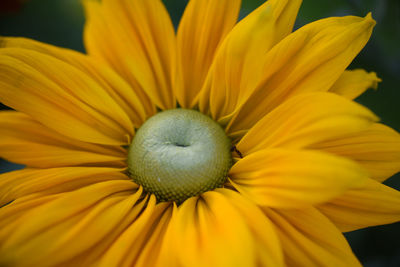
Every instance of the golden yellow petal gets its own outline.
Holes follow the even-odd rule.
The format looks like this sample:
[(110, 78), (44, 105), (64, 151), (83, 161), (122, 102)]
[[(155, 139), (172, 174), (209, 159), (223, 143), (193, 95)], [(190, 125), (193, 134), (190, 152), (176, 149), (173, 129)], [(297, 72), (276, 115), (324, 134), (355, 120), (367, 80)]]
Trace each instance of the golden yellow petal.
[(286, 101), (264, 117), (256, 124), (249, 131), (240, 141), (236, 147), (244, 156), (259, 150), (271, 148), (287, 148), (294, 149), (303, 148), (325, 140), (337, 137), (341, 137), (365, 129), (373, 123), (377, 118), (373, 113), (366, 108), (354, 102), (331, 93), (319, 92), (314, 93), (302, 94)]
[(400, 192), (376, 181), (369, 179), (365, 185), (359, 188), (355, 188), (348, 191), (342, 195), (318, 207), (341, 231), (351, 231), (366, 227), (397, 222), (400, 221)]
[(264, 211), (268, 218), (277, 226), (276, 229), (281, 240), (287, 266), (361, 266), (341, 232), (325, 217), (314, 208), (306, 208), (298, 210), (278, 210), (265, 208)]
[(63, 168), (37, 169), (32, 169), (26, 168), (21, 170), (0, 174), (0, 206), (19, 198), (35, 193), (40, 193), (43, 195), (55, 194), (75, 190), (92, 184), (109, 180), (128, 180), (129, 178), (121, 172), (121, 169), (114, 168), (94, 167), (65, 167)]
[(283, 266), (281, 249), (272, 225), (256, 206), (245, 199), (235, 192), (227, 192), (228, 188), (205, 193), (199, 197), (194, 197), (187, 200), (180, 206), (172, 219), (164, 240), (160, 261), (165, 266), (219, 266), (223, 267), (234, 266)]
[(270, 149), (266, 150), (261, 150), (239, 160), (230, 170), (229, 176), (235, 188), (244, 195), (261, 206), (282, 207), (299, 207), (311, 204), (323, 203), (343, 193), (350, 188), (352, 188), (364, 183), (368, 176), (365, 170), (350, 160), (321, 152), (309, 150), (297, 150)]
[(264, 55), (276, 44), (291, 32), (301, 0), (270, 0), (262, 5), (245, 18), (239, 22), (227, 36), (218, 51), (212, 64), (204, 86), (199, 97), (200, 110), (204, 113), (211, 113), (211, 116), (216, 120), (229, 116), (239, 107), (240, 107), (259, 82), (262, 76)]
[(357, 69), (353, 70), (348, 70), (344, 71), (337, 81), (333, 85), (328, 91), (333, 92), (348, 98), (350, 99), (354, 99), (363, 93), (368, 89), (371, 88), (376, 90), (378, 86), (378, 83), (382, 81), (380, 78), (378, 78), (375, 72), (369, 72), (369, 73), (362, 69)]
[(262, 81), (257, 83), (257, 87), (253, 92), (232, 122), (231, 132), (249, 129), (253, 125), (266, 114), (287, 99), (301, 93), (319, 91), (328, 91), (367, 42), (372, 32), (375, 22), (369, 14), (364, 18), (349, 16), (339, 18), (335, 17), (320, 20), (309, 24), (289, 35), (273, 48), (262, 58), (257, 59), (263, 62), (264, 69), (262, 73)]
[(377, 123), (366, 129), (340, 138), (336, 138), (319, 143), (312, 146), (313, 149), (318, 149), (349, 158), (356, 161), (369, 172), (370, 177), (381, 182), (385, 180), (400, 171), (400, 134), (389, 127), (382, 124)]
[(128, 116), (101, 86), (87, 74), (71, 65), (56, 58), (35, 51), (18, 48), (1, 48), (0, 53), (0, 101), (13, 108), (29, 115), (46, 126), (62, 134), (72, 138), (87, 142), (114, 145), (120, 145), (127, 144), (134, 131), (134, 127)]
[(56, 199), (65, 194), (64, 192), (59, 194), (45, 195), (45, 196), (37, 194), (33, 194), (25, 197), (21, 197), (11, 202), (1, 206), (0, 211), (0, 238), (1, 242), (0, 243), (4, 242), (5, 238), (4, 236), (8, 236), (13, 228), (15, 227), (15, 221), (24, 215), (31, 210), (37, 207)]
[[(4, 261), (10, 264), (20, 266), (58, 266), (58, 264), (71, 260), (83, 253), (85, 254), (85, 259), (90, 258), (99, 246), (103, 248), (103, 252), (109, 246), (110, 246), (129, 224), (133, 222), (142, 209), (143, 205), (135, 205), (141, 195), (142, 191), (121, 193), (117, 194), (116, 188), (110, 188), (109, 196), (105, 195), (99, 199), (91, 195), (94, 201), (89, 208), (79, 202), (83, 198), (87, 198), (86, 193), (91, 193), (87, 190), (77, 191), (30, 211), (28, 218), (27, 214), (16, 222), (16, 226), (10, 238), (14, 238), (13, 242), (8, 239), (0, 251)], [(76, 211), (67, 215), (62, 213), (68, 211), (62, 203), (65, 200), (73, 193), (77, 200), (69, 203), (69, 208)], [(48, 225), (45, 229), (40, 230), (43, 224)], [(19, 231), (26, 232), (22, 235), (18, 235)], [(35, 220), (25, 219), (35, 216)], [(15, 240), (15, 236), (19, 236), (19, 240)], [(60, 216), (66, 216), (62, 220)], [(25, 223), (29, 220), (29, 224)], [(29, 227), (31, 231), (27, 230)], [(39, 213), (45, 211), (45, 213)]]
[[(0, 47), (13, 48), (21, 48), (36, 51), (59, 59), (79, 69), (87, 74), (103, 88), (128, 115), (136, 127), (140, 126), (149, 116), (153, 115), (152, 106), (142, 107), (146, 103), (145, 99), (140, 99), (131, 86), (118, 75), (109, 67), (85, 55), (72, 50), (57, 47), (25, 38), (5, 37), (0, 37)], [(146, 111), (150, 110), (147, 114)]]
[(147, 205), (143, 210), (139, 217), (125, 231), (114, 243), (100, 260), (98, 265), (103, 267), (114, 266), (132, 266), (137, 263), (140, 266), (152, 266), (157, 259), (165, 231), (171, 217), (172, 211), (172, 205), (168, 203), (164, 203), (156, 204), (155, 197), (152, 195)]
[(150, 101), (162, 109), (175, 108), (175, 101), (173, 93), (173, 81), (175, 77), (176, 59), (176, 43), (173, 25), (161, 0), (139, 0), (135, 1), (123, 0), (104, 0), (100, 3), (93, 0), (85, 0), (85, 5), (87, 17), (87, 22), (84, 33), (85, 45), (89, 54), (106, 62), (116, 70), (138, 93), (142, 99), (147, 95), (145, 106), (149, 106)]
[(22, 113), (11, 111), (2, 111), (0, 114), (0, 156), (10, 161), (29, 166), (42, 168), (81, 165), (116, 167), (125, 167), (125, 162), (126, 154), (125, 150), (119, 147), (107, 147), (74, 140), (59, 134), (44, 126)]
[(202, 87), (212, 61), (216, 50), (227, 34), (235, 24), (237, 20), (240, 8), (241, 0), (221, 0), (217, 1), (211, 0), (191, 0), (188, 4), (183, 15), (179, 26), (177, 35), (178, 49), (178, 57), (179, 77), (174, 89), (179, 105), (185, 108), (189, 108), (193, 106), (193, 101)]

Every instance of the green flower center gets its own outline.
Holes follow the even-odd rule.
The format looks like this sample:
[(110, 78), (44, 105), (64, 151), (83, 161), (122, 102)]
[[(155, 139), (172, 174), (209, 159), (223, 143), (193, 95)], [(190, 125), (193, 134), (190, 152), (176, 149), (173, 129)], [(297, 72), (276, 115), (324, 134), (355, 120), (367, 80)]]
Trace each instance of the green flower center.
[(138, 130), (129, 148), (128, 167), (131, 178), (138, 184), (142, 185), (146, 192), (155, 194), (158, 201), (175, 201), (179, 203), (188, 198), (221, 186), (226, 180), (227, 174), (232, 164), (232, 158), (230, 150), (231, 142), (220, 125), (207, 116), (197, 111), (184, 109), (172, 109), (156, 114), (145, 122)]

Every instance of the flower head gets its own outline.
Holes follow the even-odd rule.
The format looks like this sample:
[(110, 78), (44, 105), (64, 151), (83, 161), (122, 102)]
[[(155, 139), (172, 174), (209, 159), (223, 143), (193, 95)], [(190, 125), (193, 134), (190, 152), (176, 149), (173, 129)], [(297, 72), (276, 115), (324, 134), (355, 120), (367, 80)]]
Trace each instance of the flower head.
[(301, 0), (269, 0), (237, 24), (241, 0), (190, 0), (176, 33), (161, 0), (85, 0), (87, 20), (84, 37), (88, 55), (22, 38), (0, 38), (0, 101), (16, 110), (0, 112), (0, 157), (25, 165), (25, 169), (2, 174), (0, 180), (0, 266), (208, 266), (355, 266), (360, 265), (341, 233), (370, 226), (395, 222), (400, 219), (400, 193), (380, 183), (400, 170), (400, 134), (381, 123), (370, 110), (352, 100), (381, 80), (372, 72), (345, 69), (368, 41), (375, 23), (370, 14), (363, 18), (351, 16), (322, 19), (291, 32)]

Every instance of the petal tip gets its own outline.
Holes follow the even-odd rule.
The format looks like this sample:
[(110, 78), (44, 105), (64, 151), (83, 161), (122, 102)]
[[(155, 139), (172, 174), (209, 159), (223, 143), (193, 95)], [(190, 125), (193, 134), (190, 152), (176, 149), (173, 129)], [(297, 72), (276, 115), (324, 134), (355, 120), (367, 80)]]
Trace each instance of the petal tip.
[(373, 19), (372, 14), (370, 11), (364, 18), (364, 21), (368, 26), (373, 27), (376, 25), (376, 21)]

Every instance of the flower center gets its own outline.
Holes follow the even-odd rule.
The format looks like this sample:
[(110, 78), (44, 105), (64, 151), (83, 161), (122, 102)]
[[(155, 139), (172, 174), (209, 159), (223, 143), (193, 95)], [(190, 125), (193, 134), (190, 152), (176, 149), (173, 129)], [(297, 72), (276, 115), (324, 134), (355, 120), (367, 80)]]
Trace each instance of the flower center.
[(129, 148), (128, 167), (131, 178), (138, 184), (142, 185), (146, 192), (155, 194), (158, 201), (175, 201), (179, 203), (188, 198), (221, 186), (226, 180), (227, 174), (232, 164), (232, 158), (230, 150), (231, 142), (220, 125), (202, 113), (193, 110), (183, 109), (172, 109), (156, 114), (145, 122), (138, 130)]

